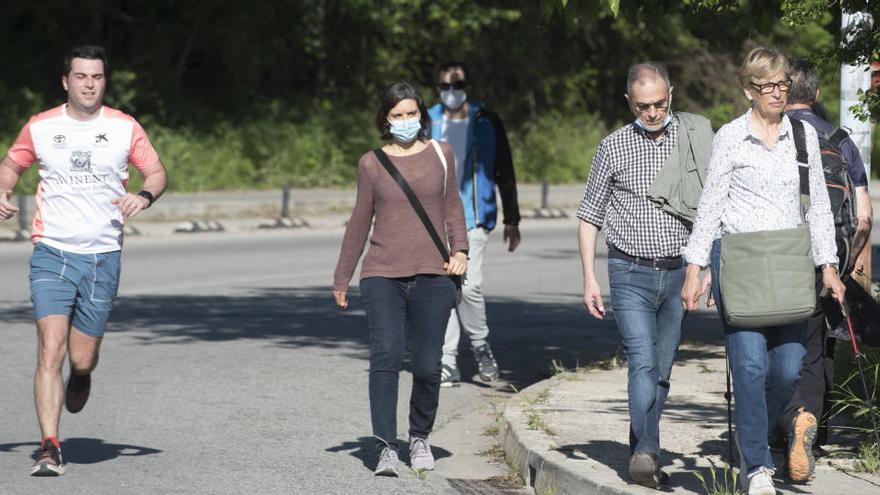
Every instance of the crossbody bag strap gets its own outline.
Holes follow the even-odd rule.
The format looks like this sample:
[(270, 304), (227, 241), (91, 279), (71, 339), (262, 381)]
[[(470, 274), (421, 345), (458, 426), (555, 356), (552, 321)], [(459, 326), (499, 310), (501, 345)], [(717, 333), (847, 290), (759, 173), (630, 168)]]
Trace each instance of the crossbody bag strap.
[(444, 179), (443, 184), (444, 198), (446, 197), (447, 189), (448, 170), (448, 166), (446, 158), (437, 140), (432, 139), (430, 142), (433, 146), (442, 164), (444, 171)]
[(380, 149), (373, 150), (373, 152), (387, 171), (401, 188), (432, 239), (437, 249), (440, 253), (444, 261), (448, 263), (450, 259), (449, 253), (417, 197), (407, 182), (393, 164), (385, 152)]
[(801, 202), (805, 212), (809, 208), (811, 203), (810, 198), (809, 164), (804, 125), (799, 119), (790, 118), (796, 151), (797, 159), (799, 163), (799, 175)]

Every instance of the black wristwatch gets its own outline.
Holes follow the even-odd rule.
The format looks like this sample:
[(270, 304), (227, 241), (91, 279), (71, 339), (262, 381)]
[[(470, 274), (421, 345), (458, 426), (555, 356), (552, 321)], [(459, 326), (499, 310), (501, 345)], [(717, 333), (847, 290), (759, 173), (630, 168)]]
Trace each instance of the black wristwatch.
[(148, 200), (148, 204), (147, 208), (148, 208), (152, 205), (154, 201), (154, 197), (153, 194), (148, 191), (144, 190), (141, 190), (136, 194)]

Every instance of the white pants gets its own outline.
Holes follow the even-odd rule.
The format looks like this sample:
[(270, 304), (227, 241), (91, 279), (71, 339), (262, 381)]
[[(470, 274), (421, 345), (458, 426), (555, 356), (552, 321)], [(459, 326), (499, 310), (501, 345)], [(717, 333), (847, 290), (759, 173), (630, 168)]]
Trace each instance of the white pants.
[(467, 231), (469, 246), (467, 272), (467, 283), (462, 288), (462, 300), (452, 311), (446, 330), (443, 349), (442, 364), (455, 367), (462, 326), (470, 339), (472, 348), (480, 347), (485, 344), (489, 333), (486, 317), (485, 300), (481, 290), (483, 257), (488, 241), (488, 232), (481, 227)]

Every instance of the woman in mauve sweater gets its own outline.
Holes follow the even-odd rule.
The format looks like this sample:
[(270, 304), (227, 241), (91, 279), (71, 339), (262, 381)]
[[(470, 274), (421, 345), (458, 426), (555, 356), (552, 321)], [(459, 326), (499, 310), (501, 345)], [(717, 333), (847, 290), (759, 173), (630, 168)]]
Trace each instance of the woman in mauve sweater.
[(398, 476), (398, 450), (396, 420), (399, 373), (402, 367), (407, 330), (411, 332), (411, 362), (413, 381), (410, 402), (409, 430), (411, 467), (418, 470), (433, 469), (434, 461), (427, 438), (433, 427), (439, 400), (442, 347), (447, 320), (456, 300), (456, 287), (451, 276), (465, 274), (468, 248), (463, 209), (459, 198), (452, 147), (428, 141), (430, 122), (423, 99), (410, 83), (400, 82), (388, 87), (376, 116), (376, 125), (386, 144), (381, 148), (413, 190), (439, 236), (448, 243), (451, 259), (446, 262), (402, 190), (372, 151), (364, 154), (358, 162), (356, 203), (347, 227), (334, 277), (333, 294), (337, 305), (343, 309), (348, 307), (347, 290), (371, 228), (370, 247), (361, 267), (360, 293), (367, 314), (370, 336), (369, 398), (373, 433), (379, 457), (375, 475)]

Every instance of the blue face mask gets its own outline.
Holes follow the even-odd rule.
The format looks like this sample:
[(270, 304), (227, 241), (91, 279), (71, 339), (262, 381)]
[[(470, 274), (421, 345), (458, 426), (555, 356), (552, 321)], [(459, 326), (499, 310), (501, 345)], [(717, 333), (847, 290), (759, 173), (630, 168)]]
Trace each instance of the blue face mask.
[(421, 128), (421, 123), (419, 119), (408, 119), (406, 120), (399, 120), (391, 121), (389, 131), (395, 140), (405, 143), (413, 141), (418, 135)]
[(672, 122), (672, 116), (670, 111), (664, 119), (664, 121), (657, 127), (652, 129), (652, 128), (647, 127), (645, 123), (640, 119), (642, 118), (637, 118), (634, 123), (636, 126), (642, 129), (647, 132), (657, 132), (661, 131), (666, 127)]

